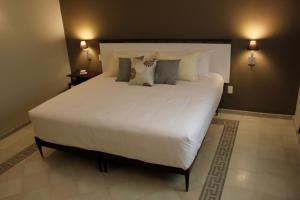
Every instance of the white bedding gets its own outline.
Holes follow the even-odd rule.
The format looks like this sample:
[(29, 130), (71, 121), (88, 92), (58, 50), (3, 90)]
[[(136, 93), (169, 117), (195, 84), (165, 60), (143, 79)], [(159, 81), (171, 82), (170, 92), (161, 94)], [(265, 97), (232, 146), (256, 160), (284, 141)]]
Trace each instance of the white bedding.
[(84, 149), (101, 151), (147, 162), (186, 169), (190, 167), (196, 155), (220, 101), (223, 90), (223, 78), (217, 74), (212, 73), (200, 77), (198, 81), (191, 82), (178, 80), (177, 85), (156, 85), (152, 87), (134, 86), (124, 82), (115, 82), (113, 77), (98, 76), (63, 93), (31, 110), (29, 114), (34, 127), (36, 136), (46, 141), (59, 144), (83, 148)]

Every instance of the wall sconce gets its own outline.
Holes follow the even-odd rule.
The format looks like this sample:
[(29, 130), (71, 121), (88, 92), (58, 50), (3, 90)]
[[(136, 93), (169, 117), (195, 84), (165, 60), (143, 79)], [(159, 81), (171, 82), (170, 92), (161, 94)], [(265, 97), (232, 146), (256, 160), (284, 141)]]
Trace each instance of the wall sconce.
[(85, 42), (84, 40), (80, 42), (80, 48), (84, 51), (86, 51), (86, 56), (88, 61), (91, 61), (91, 59), (89, 55), (89, 51), (88, 46), (86, 42), (86, 40)]
[(83, 50), (88, 48), (88, 46), (86, 42), (87, 41), (81, 41), (80, 44), (80, 48), (83, 49)]
[(247, 48), (247, 50), (250, 50), (250, 54), (248, 58), (248, 65), (252, 67), (254, 67), (256, 64), (256, 58), (254, 54), (254, 51), (260, 50), (259, 49), (257, 45), (257, 42), (254, 40), (250, 40), (249, 44)]

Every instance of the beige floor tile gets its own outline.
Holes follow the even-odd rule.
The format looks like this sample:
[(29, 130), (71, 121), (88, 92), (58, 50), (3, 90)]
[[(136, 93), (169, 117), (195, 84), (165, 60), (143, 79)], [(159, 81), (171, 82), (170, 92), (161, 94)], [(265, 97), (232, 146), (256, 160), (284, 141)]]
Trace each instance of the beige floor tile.
[(0, 141), (0, 163), (4, 162), (25, 148), (30, 145), (34, 142), (34, 134), (33, 129), (31, 125), (27, 125), (21, 129), (5, 138), (1, 140)]
[(179, 200), (181, 199), (179, 195), (175, 192), (169, 191), (159, 191), (161, 192), (156, 192), (150, 195), (142, 197), (142, 198), (139, 199), (142, 200), (158, 200), (162, 199), (167, 200)]
[(23, 194), (20, 193), (20, 194), (7, 197), (3, 198), (0, 199), (2, 200), (22, 200), (24, 198)]
[(227, 178), (225, 184), (230, 186), (239, 187), (244, 188), (242, 189), (247, 189), (273, 196), (279, 198), (286, 199), (288, 195), (288, 183), (286, 179), (279, 175), (272, 174), (268, 173), (256, 173), (245, 170), (241, 170), (229, 169)]
[(74, 183), (62, 183), (54, 185), (49, 189), (49, 199), (54, 200), (61, 200), (70, 199), (76, 197), (80, 195), (78, 189), (77, 184), (73, 182)]
[(279, 160), (283, 162), (286, 160), (286, 157), (284, 148), (280, 146), (270, 145), (262, 145), (258, 147), (258, 157), (264, 159), (270, 159)]
[(108, 188), (107, 184), (106, 186), (106, 181), (104, 177), (104, 176), (99, 173), (95, 172), (93, 176), (88, 175), (90, 176), (81, 177), (77, 182), (78, 187), (79, 189), (79, 193), (82, 194), (86, 194), (91, 193), (97, 191), (106, 191)]
[(223, 191), (222, 195), (221, 200), (235, 200), (233, 199), (240, 200), (253, 200), (255, 196), (256, 192), (253, 190), (245, 189), (237, 186), (233, 186), (225, 185)]
[(257, 164), (256, 172), (261, 173), (268, 173), (272, 174), (285, 176), (287, 172), (291, 171), (292, 169), (290, 165), (288, 163), (281, 160), (275, 159), (258, 159)]
[(0, 183), (3, 182), (8, 181), (14, 179), (22, 178), (24, 173), (24, 166), (21, 164), (19, 164), (15, 166), (8, 171), (1, 175), (0, 178)]
[(25, 192), (27, 192), (50, 186), (49, 175), (47, 172), (45, 173), (39, 173), (33, 174), (29, 176), (24, 176), (23, 179), (23, 188)]
[(285, 199), (288, 197), (288, 187), (287, 183), (288, 180), (281, 176), (268, 173), (259, 173), (255, 175), (256, 182), (254, 186), (255, 190), (278, 198)]
[(92, 193), (86, 194), (82, 194), (72, 198), (68, 199), (69, 200), (114, 200), (111, 196), (108, 190), (99, 190), (101, 191), (96, 191)]
[(113, 186), (109, 188), (110, 193), (113, 198), (113, 199), (120, 200), (126, 199), (130, 199), (134, 200), (142, 197), (146, 195), (151, 188), (147, 187), (142, 187), (144, 186), (139, 183), (135, 183), (129, 182), (131, 183), (118, 184)]
[(28, 192), (24, 193), (22, 197), (23, 200), (49, 200), (49, 189), (47, 188), (42, 188), (40, 189), (35, 190)]
[(231, 186), (244, 188), (245, 189), (249, 189), (253, 190), (253, 186), (255, 182), (255, 178), (254, 176), (255, 172), (251, 172), (244, 169), (229, 169), (227, 175), (226, 182), (225, 180), (225, 185)]
[(42, 159), (37, 159), (39, 160), (35, 160), (30, 162), (25, 162), (24, 165), (24, 174), (25, 176), (29, 176), (35, 174), (40, 173), (44, 171), (47, 171), (48, 169), (48, 163)]
[(287, 197), (282, 197), (274, 196), (274, 195), (261, 192), (257, 192), (253, 195), (253, 199), (258, 200), (287, 200)]
[(11, 196), (16, 195), (22, 192), (22, 179), (18, 178), (20, 179), (13, 179), (3, 182), (0, 183), (0, 199), (3, 198)]
[(229, 168), (236, 169), (241, 169), (249, 171), (254, 172), (257, 170), (258, 161), (258, 157), (256, 156), (245, 156), (245, 154), (241, 153), (234, 153), (231, 158), (231, 159), (230, 163)]

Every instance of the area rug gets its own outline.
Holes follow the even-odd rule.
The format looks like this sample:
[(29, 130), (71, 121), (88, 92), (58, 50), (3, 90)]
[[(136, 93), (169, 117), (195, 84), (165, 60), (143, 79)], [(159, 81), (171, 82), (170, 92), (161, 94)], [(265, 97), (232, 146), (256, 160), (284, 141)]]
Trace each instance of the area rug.
[[(12, 196), (12, 195), (18, 199), (18, 195), (23, 198), (24, 195), (32, 195), (29, 197), (40, 198), (48, 196), (54, 199), (118, 199), (165, 199), (180, 200), (184, 199), (217, 200), (221, 199), (223, 189), (238, 128), (239, 122), (234, 120), (221, 119), (215, 118), (212, 122), (195, 162), (191, 175), (190, 182), (190, 192), (184, 192), (184, 177), (180, 175), (165, 173), (137, 167), (118, 165), (114, 165), (110, 166), (109, 173), (99, 173), (96, 162), (90, 159), (63, 152), (45, 149), (45, 159), (41, 158), (34, 143), (23, 150), (16, 155), (0, 165), (0, 184), (4, 184), (12, 177), (15, 179), (21, 180), (23, 189), (13, 194), (0, 193), (0, 198)], [(34, 184), (26, 184), (35, 180)], [(5, 180), (3, 183), (1, 178)]]

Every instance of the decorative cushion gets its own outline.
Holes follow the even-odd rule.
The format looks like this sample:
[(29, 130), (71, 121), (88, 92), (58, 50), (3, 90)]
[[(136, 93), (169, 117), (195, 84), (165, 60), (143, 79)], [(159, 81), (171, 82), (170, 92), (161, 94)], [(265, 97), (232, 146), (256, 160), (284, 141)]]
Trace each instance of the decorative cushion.
[(138, 51), (115, 51), (111, 53), (110, 58), (108, 63), (108, 67), (106, 67), (106, 71), (108, 75), (109, 76), (113, 77), (118, 75), (119, 65), (119, 58), (128, 58), (144, 56), (149, 57), (154, 54), (152, 53), (154, 52)]
[[(119, 66), (118, 75), (116, 81), (120, 81), (127, 82), (130, 80), (131, 64), (131, 58), (119, 58)], [(141, 56), (140, 57), (136, 57), (136, 58), (141, 60), (145, 57)]]
[(178, 75), (177, 79), (180, 80), (192, 81), (197, 80), (198, 76), (198, 62), (200, 55), (201, 57), (202, 52), (196, 52), (191, 54), (185, 55), (178, 55), (166, 54), (159, 52), (158, 57), (158, 59), (169, 60), (173, 60), (180, 59), (178, 74)]
[(154, 74), (156, 66), (157, 60), (155, 59), (150, 59), (142, 60), (134, 58), (132, 58), (132, 62), (131, 73), (129, 84), (131, 85), (135, 85), (152, 86), (154, 83)]
[(177, 76), (179, 67), (180, 60), (159, 60), (158, 59), (157, 64), (155, 71), (155, 83), (158, 84), (168, 84), (175, 85), (176, 83)]

